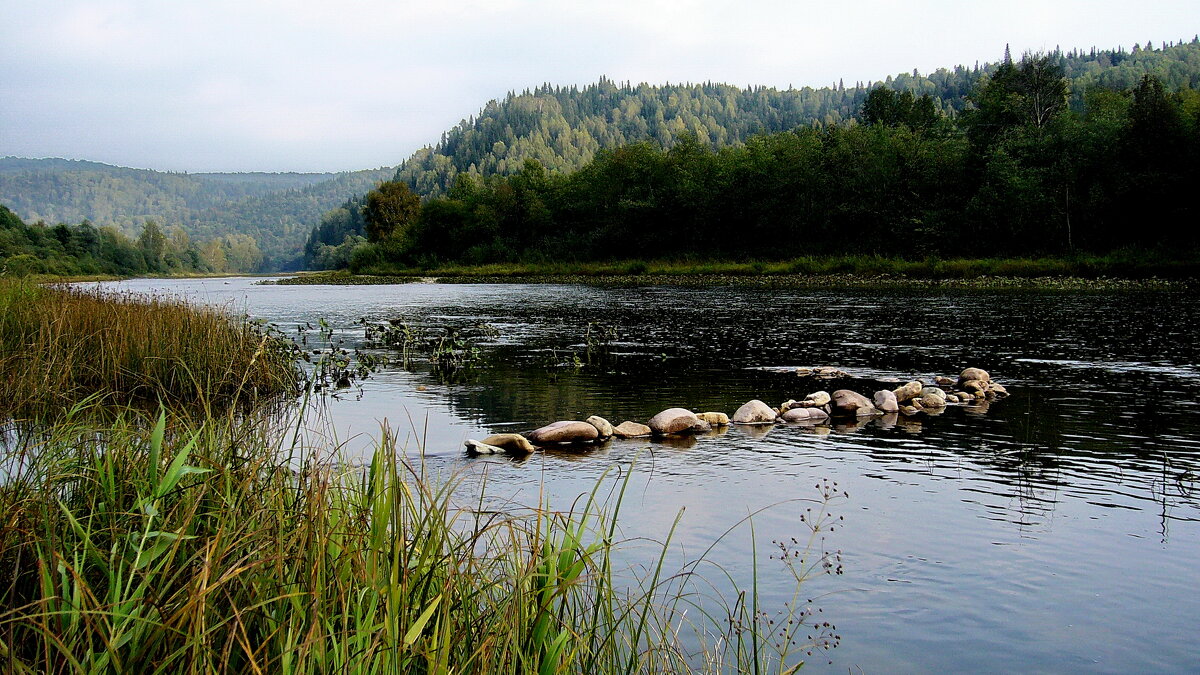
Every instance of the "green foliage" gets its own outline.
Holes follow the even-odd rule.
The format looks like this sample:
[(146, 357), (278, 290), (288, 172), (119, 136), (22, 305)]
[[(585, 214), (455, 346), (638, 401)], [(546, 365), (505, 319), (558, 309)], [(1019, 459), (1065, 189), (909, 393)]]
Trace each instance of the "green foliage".
[(55, 159), (35, 160), (8, 157), (0, 159), (0, 200), (27, 221), (68, 222), (90, 221), (101, 227), (110, 226), (135, 238), (148, 218), (157, 221), (164, 229), (181, 228), (202, 247), (213, 240), (222, 240), (222, 246), (229, 246), (228, 235), (244, 235), (253, 239), (262, 259), (253, 267), (228, 267), (228, 271), (274, 270), (297, 265), (303, 239), (324, 212), (344, 202), (349, 194), (362, 194), (395, 173), (391, 168), (337, 174), (257, 173), (229, 174), (185, 174), (122, 168), (98, 163)]
[[(1187, 256), (1200, 246), (1190, 188), (1200, 177), (1200, 109), (1190, 92), (1172, 93), (1154, 76), (1145, 76), (1134, 92), (1091, 92), (1081, 112), (1067, 107), (1068, 84), (1049, 55), (1029, 56), (1017, 64), (1005, 64), (971, 96), (980, 106), (952, 121), (932, 115), (920, 99), (879, 88), (869, 95), (864, 114), (870, 124), (802, 129), (753, 137), (742, 146), (715, 151), (695, 135), (682, 134), (668, 150), (648, 142), (602, 151), (576, 172), (553, 174), (532, 159), (510, 176), (458, 176), (447, 196), (428, 199), (413, 226), (371, 249), (359, 249), (351, 259), (352, 271), (381, 272), (454, 263), (649, 260), (783, 260), (809, 255), (869, 255), (920, 259), (931, 255), (972, 257), (1107, 254), (1125, 248), (1152, 250), (1171, 257)], [(1129, 226), (1152, 217), (1155, 227)]]
[[(810, 577), (841, 573), (838, 553), (821, 553), (822, 532), (836, 521), (827, 508), (843, 496), (824, 484), (816, 498), (791, 500), (786, 507), (806, 510), (807, 543), (781, 546), (771, 570), (793, 588), (782, 608), (759, 606), (757, 581), (742, 589), (705, 551), (677, 571), (665, 565), (672, 531), (644, 562), (622, 563), (615, 555), (624, 547), (616, 521), (629, 480), (603, 476), (566, 511), (542, 503), (502, 513), (462, 507), (474, 501), (458, 477), (435, 481), (408, 459), (387, 428), (364, 466), (324, 440), (303, 439), (291, 446), (270, 422), (258, 416), (229, 419), (123, 415), (104, 425), (84, 406), (50, 428), (29, 430), (0, 448), (0, 619), (0, 660), (10, 672), (166, 672), (397, 673), (796, 672), (806, 651), (835, 647), (838, 637), (800, 593)], [(304, 420), (287, 418), (282, 428), (305, 429)]]
[(367, 194), (363, 214), (368, 241), (377, 242), (387, 238), (407, 236), (407, 229), (418, 216), (421, 206), (419, 197), (412, 192), (407, 184), (389, 180)]

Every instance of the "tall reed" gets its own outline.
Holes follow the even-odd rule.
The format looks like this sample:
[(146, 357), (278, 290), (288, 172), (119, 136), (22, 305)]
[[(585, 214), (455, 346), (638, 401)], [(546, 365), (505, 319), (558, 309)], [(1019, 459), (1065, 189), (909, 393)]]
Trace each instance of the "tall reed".
[(116, 404), (163, 401), (170, 404), (226, 402), (238, 398), (259, 398), (294, 389), (299, 381), (294, 343), (263, 331), (248, 321), (235, 319), (218, 309), (194, 306), (177, 299), (103, 293), (71, 287), (43, 287), (23, 280), (0, 279), (0, 380), (6, 385), (6, 395), (0, 402), (0, 417), (44, 416), (62, 410), (92, 395)]
[[(701, 559), (669, 575), (666, 542), (641, 574), (617, 562), (617, 516), (626, 482), (608, 479), (565, 512), (540, 504), (522, 512), (497, 513), (461, 505), (458, 480), (431, 481), (406, 460), (385, 431), (366, 467), (341, 463), (334, 450), (316, 448), (295, 456), (278, 442), (278, 430), (260, 422), (160, 420), (151, 428), (122, 418), (99, 430), (93, 416), (77, 410), (40, 436), (27, 434), (5, 449), (0, 475), (0, 670), (7, 672), (272, 672), (295, 673), (360, 672), (788, 672), (798, 666), (805, 618), (802, 601), (770, 622), (757, 605), (757, 588), (737, 589), (731, 578), (700, 579)], [(714, 604), (709, 592), (730, 581), (732, 602)], [(825, 557), (792, 563), (794, 571)]]

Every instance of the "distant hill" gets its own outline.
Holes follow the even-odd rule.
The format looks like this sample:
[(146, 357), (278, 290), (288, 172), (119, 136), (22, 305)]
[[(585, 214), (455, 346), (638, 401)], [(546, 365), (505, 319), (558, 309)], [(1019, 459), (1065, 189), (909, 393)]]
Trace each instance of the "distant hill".
[(245, 234), (254, 238), (265, 258), (265, 269), (279, 269), (295, 262), (306, 234), (325, 212), (343, 203), (348, 195), (363, 193), (394, 174), (392, 167), (344, 173), (178, 173), (118, 167), (86, 160), (0, 158), (0, 201), (26, 222), (79, 223), (87, 219), (97, 226), (113, 225), (132, 237), (137, 235), (148, 218), (165, 227), (180, 226), (193, 238), (202, 242), (229, 234)]
[[(438, 144), (421, 149), (401, 164), (395, 177), (423, 196), (438, 195), (449, 189), (458, 173), (507, 175), (519, 170), (526, 160), (535, 159), (550, 171), (572, 171), (590, 162), (598, 151), (647, 140), (669, 148), (681, 134), (692, 134), (714, 149), (741, 145), (752, 135), (785, 131), (801, 126), (839, 125), (856, 118), (869, 91), (880, 86), (932, 97), (938, 111), (954, 114), (968, 105), (967, 97), (982, 77), (995, 70), (1000, 62), (939, 69), (930, 74), (903, 73), (875, 82), (838, 83), (822, 88), (779, 89), (766, 87), (743, 88), (716, 83), (664, 85), (618, 83), (607, 79), (583, 88), (544, 86), (487, 103), (480, 112), (445, 133)], [(1130, 49), (1051, 52), (1072, 84), (1072, 104), (1081, 109), (1084, 93), (1094, 87), (1128, 91), (1146, 74), (1156, 75), (1169, 89), (1200, 88), (1200, 41), (1139, 45)]]

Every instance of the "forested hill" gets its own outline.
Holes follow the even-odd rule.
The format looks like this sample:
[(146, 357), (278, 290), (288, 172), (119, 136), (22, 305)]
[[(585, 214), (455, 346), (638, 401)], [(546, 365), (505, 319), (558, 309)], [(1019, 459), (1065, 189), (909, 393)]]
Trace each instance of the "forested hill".
[[(714, 149), (739, 145), (755, 134), (782, 132), (800, 126), (829, 126), (844, 123), (857, 115), (869, 92), (879, 86), (931, 97), (938, 112), (953, 113), (967, 106), (966, 98), (983, 76), (994, 71), (1000, 62), (938, 70), (930, 74), (903, 73), (878, 82), (837, 83), (825, 88), (778, 89), (765, 87), (742, 88), (714, 83), (653, 86), (621, 84), (606, 79), (584, 88), (544, 86), (487, 103), (478, 116), (465, 120), (447, 133), (436, 146), (421, 149), (399, 167), (395, 179), (409, 184), (416, 193), (426, 196), (444, 194), (460, 172), (484, 175), (515, 173), (530, 158), (552, 171), (573, 171), (592, 161), (597, 151), (648, 140), (668, 148), (685, 132)], [(1050, 53), (1071, 83), (1071, 106), (1081, 110), (1084, 92), (1096, 86), (1114, 90), (1131, 90), (1146, 73), (1158, 77), (1169, 89), (1200, 88), (1200, 40), (1189, 42), (1137, 45), (1133, 49), (1057, 51)]]
[(202, 242), (233, 234), (248, 235), (255, 240), (265, 259), (264, 269), (278, 269), (296, 260), (303, 237), (324, 212), (343, 203), (348, 195), (365, 192), (393, 175), (394, 169), (388, 168), (342, 173), (179, 173), (127, 168), (87, 161), (0, 157), (0, 204), (5, 204), (26, 222), (79, 223), (86, 220), (97, 226), (115, 226), (131, 237), (141, 232), (146, 220), (154, 220), (164, 227), (180, 226), (195, 240)]

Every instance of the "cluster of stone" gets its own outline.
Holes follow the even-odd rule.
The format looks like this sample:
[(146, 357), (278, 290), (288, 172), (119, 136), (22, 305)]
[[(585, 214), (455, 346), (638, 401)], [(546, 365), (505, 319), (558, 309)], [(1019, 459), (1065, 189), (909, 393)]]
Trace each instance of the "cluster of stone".
[(677, 437), (709, 432), (715, 427), (734, 425), (766, 425), (779, 423), (823, 424), (833, 417), (864, 417), (897, 413), (909, 416), (942, 410), (949, 405), (969, 404), (1008, 396), (1007, 390), (982, 369), (968, 367), (956, 378), (938, 376), (929, 384), (914, 380), (893, 389), (876, 391), (871, 398), (851, 390), (819, 391), (809, 394), (802, 400), (788, 400), (776, 408), (756, 399), (743, 404), (731, 417), (719, 412), (696, 413), (684, 408), (670, 408), (655, 415), (645, 424), (627, 420), (615, 426), (603, 417), (592, 416), (583, 421), (557, 421), (523, 435), (510, 433), (490, 436), (482, 440), (467, 440), (465, 444), (470, 454), (528, 454), (538, 447), (600, 443), (610, 438)]

